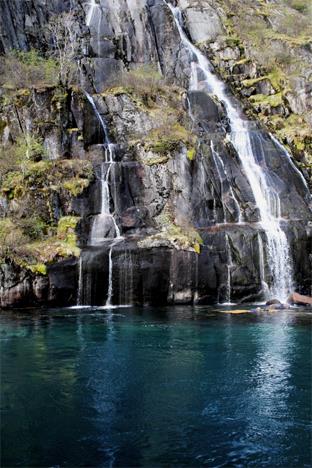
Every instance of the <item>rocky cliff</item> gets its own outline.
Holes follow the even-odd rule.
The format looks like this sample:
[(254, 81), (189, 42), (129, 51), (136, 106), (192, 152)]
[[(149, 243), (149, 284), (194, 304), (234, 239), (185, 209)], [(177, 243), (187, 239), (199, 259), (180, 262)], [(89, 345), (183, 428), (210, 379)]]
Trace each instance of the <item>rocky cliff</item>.
[[(281, 289), (280, 282), (285, 279), (284, 291), (292, 287), (309, 294), (311, 285), (311, 223), (310, 196), (307, 185), (309, 165), (309, 132), (311, 105), (308, 84), (303, 76), (295, 78), (286, 75), (290, 62), (273, 60), (274, 65), (262, 60), (258, 45), (239, 26), (253, 14), (255, 3), (250, 3), (243, 18), (237, 2), (218, 1), (179, 2), (177, 11), (162, 1), (103, 1), (5, 1), (1, 2), (1, 53), (9, 57), (12, 49), (19, 49), (27, 71), (30, 50), (35, 49), (43, 56), (35, 59), (36, 68), (46, 67), (48, 73), (23, 87), (4, 80), (1, 93), (1, 126), (3, 167), (1, 173), (0, 236), (1, 241), (0, 294), (2, 306), (96, 304), (205, 303), (263, 299)], [(59, 68), (59, 61), (40, 63), (53, 45), (46, 27), (53, 18), (69, 13), (75, 29), (75, 79), (67, 84), (53, 82), (50, 71)], [(274, 55), (280, 43), (284, 55), (300, 57), (302, 74), (310, 68), (311, 53), (309, 39), (295, 42), (283, 36), (276, 19), (283, 7), (277, 2), (273, 5), (258, 1), (256, 38), (273, 34)], [(289, 4), (284, 14), (307, 16)], [(242, 138), (235, 138), (235, 122), (242, 123)], [(19, 157), (13, 167), (8, 161), (17, 153)], [(271, 219), (275, 232), (266, 222)]]

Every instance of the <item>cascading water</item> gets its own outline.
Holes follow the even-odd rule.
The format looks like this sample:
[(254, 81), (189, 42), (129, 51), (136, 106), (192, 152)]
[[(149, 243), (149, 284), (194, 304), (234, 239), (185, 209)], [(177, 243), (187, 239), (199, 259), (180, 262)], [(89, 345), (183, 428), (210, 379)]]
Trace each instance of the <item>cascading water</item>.
[[(113, 260), (112, 255), (114, 246), (123, 239), (121, 236), (120, 231), (113, 213), (111, 211), (111, 205), (110, 184), (111, 180), (114, 175), (114, 166), (115, 146), (110, 140), (106, 123), (99, 111), (92, 96), (85, 91), (85, 94), (95, 114), (103, 132), (104, 138), (103, 146), (105, 153), (105, 159), (100, 168), (101, 204), (100, 209), (100, 213), (94, 216), (89, 237), (89, 245), (94, 246), (99, 245), (108, 240), (110, 244), (108, 255), (109, 264), (108, 287), (106, 304), (107, 308), (111, 306), (113, 291)], [(95, 0), (90, 0), (86, 16), (86, 25), (96, 30), (98, 53), (100, 52), (100, 38), (101, 18), (102, 12), (100, 4)], [(81, 304), (83, 299), (83, 256), (81, 256), (79, 267), (79, 280), (78, 303)]]
[(223, 305), (231, 305), (231, 270), (233, 265), (232, 260), (231, 248), (229, 238), (227, 234), (225, 236), (225, 240), (227, 259), (227, 274), (226, 295), (226, 301)]
[(231, 127), (230, 140), (236, 150), (250, 186), (259, 212), (261, 226), (266, 234), (267, 242), (267, 255), (272, 277), (270, 295), (279, 299), (284, 302), (293, 288), (292, 271), (292, 266), (289, 247), (286, 235), (280, 225), (280, 202), (278, 193), (269, 183), (265, 173), (258, 163), (251, 141), (251, 131), (248, 127), (248, 122), (244, 121), (239, 112), (234, 106), (226, 91), (225, 85), (215, 74), (209, 61), (188, 39), (183, 28), (183, 20), (181, 10), (165, 2), (171, 10), (182, 41), (191, 56), (191, 67), (190, 90), (201, 90), (213, 94), (224, 104)]
[[(113, 291), (113, 267), (112, 252), (115, 245), (122, 240), (118, 226), (114, 216), (111, 212), (111, 204), (109, 184), (111, 174), (114, 163), (114, 153), (115, 147), (110, 141), (106, 124), (103, 118), (99, 112), (92, 96), (85, 92), (85, 94), (101, 126), (104, 136), (104, 140), (103, 145), (105, 153), (105, 160), (101, 165), (100, 175), (101, 193), (101, 202), (100, 213), (94, 216), (89, 239), (89, 244), (94, 246), (102, 243), (106, 240), (112, 240), (108, 253), (109, 261), (109, 273), (106, 306), (111, 306)], [(81, 304), (83, 292), (83, 266), (81, 259), (79, 269), (79, 281), (78, 302)]]
[[(222, 172), (227, 180), (227, 174), (225, 166), (222, 159), (219, 154), (215, 149), (213, 143), (213, 141), (211, 141), (211, 152), (214, 162), (219, 178), (221, 186), (221, 199), (223, 208), (224, 216), (224, 223), (227, 223), (226, 210), (227, 209), (224, 202), (223, 201), (223, 177)], [(232, 200), (234, 201), (237, 219), (237, 223), (242, 223), (242, 216), (239, 204), (236, 197), (235, 196), (232, 188), (230, 184), (229, 189)]]
[(257, 236), (259, 255), (259, 269), (261, 285), (264, 292), (268, 291), (268, 286), (265, 280), (265, 272), (264, 257), (263, 253), (264, 251), (263, 242), (260, 234), (259, 232)]
[[(93, 98), (87, 92), (86, 95), (102, 127), (105, 138), (104, 142), (105, 154), (105, 161), (101, 165), (100, 177), (101, 187), (101, 210), (99, 214), (94, 217), (89, 240), (91, 245), (95, 245), (108, 238), (120, 238), (120, 231), (113, 214), (111, 212), (111, 205), (109, 183), (110, 176), (114, 162), (114, 146), (110, 141), (106, 125), (102, 117), (98, 111)], [(112, 231), (113, 227), (113, 235), (111, 235)]]
[(82, 305), (83, 299), (83, 265), (82, 254), (79, 259), (79, 264), (78, 283), (78, 291), (77, 306)]

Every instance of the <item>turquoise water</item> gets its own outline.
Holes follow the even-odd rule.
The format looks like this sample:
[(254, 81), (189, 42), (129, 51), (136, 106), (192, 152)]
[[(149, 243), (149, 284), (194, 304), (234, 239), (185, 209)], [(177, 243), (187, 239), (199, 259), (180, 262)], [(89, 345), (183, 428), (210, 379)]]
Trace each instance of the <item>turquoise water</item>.
[(32, 311), (20, 313), (4, 312), (0, 315), (1, 331), (1, 408), (2, 466), (76, 467), (81, 466), (147, 466), (270, 467), (311, 467), (311, 314), (299, 311), (269, 313), (229, 314), (214, 308), (175, 307), (158, 309), (126, 308), (113, 310), (113, 315), (104, 310), (66, 310)]

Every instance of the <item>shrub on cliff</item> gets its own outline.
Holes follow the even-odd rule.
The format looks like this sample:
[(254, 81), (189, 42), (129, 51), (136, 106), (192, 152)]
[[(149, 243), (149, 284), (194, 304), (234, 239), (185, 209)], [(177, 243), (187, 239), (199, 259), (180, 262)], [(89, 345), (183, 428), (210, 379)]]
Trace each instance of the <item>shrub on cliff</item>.
[(27, 163), (37, 161), (46, 157), (46, 149), (45, 149), (41, 138), (32, 134), (22, 134), (17, 138), (15, 143), (13, 144), (4, 145), (0, 146), (0, 184), (6, 175), (7, 174), (19, 170), (25, 172)]
[(14, 50), (3, 57), (1, 57), (0, 64), (0, 85), (3, 86), (16, 89), (53, 85), (57, 85), (57, 80), (59, 64), (54, 58), (45, 58), (40, 54), (38, 50), (32, 49), (28, 52)]
[(147, 105), (152, 105), (156, 100), (159, 93), (164, 87), (165, 83), (160, 73), (153, 67), (148, 65), (144, 65), (133, 69), (125, 73), (123, 73), (120, 80), (123, 87), (128, 89), (135, 94), (141, 97), (144, 104)]
[(46, 28), (47, 42), (47, 55), (58, 62), (58, 66), (57, 75), (58, 83), (65, 87), (67, 87), (75, 82), (77, 77), (78, 68), (77, 64), (80, 52), (79, 35), (79, 24), (77, 21), (73, 12), (65, 12), (61, 14), (52, 16)]
[(38, 50), (22, 51), (14, 50), (8, 53), (0, 59), (0, 85), (12, 89), (16, 89), (47, 86), (54, 86), (60, 84), (66, 87), (75, 82), (77, 74), (77, 63), (79, 54), (78, 27), (73, 13), (69, 12), (52, 16), (48, 24), (45, 28), (45, 35), (46, 39), (45, 48), (45, 54)]
[(0, 260), (6, 258), (7, 256), (11, 257), (12, 255), (16, 254), (19, 247), (27, 242), (27, 236), (25, 236), (21, 228), (16, 226), (11, 219), (5, 218), (7, 219), (0, 219)]

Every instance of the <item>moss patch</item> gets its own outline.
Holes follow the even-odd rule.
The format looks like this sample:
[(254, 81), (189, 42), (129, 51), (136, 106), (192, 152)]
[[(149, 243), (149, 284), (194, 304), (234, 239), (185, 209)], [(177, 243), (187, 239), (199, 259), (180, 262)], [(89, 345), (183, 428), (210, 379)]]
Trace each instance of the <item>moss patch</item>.
[(78, 196), (88, 186), (93, 176), (93, 170), (92, 165), (89, 161), (79, 160), (57, 160), (55, 161), (40, 161), (34, 163), (30, 162), (24, 165), (23, 171), (13, 171), (6, 174), (3, 179), (0, 189), (1, 193), (9, 199), (17, 199), (21, 198), (35, 190), (42, 193), (57, 192), (64, 190), (68, 191), (71, 195)]
[(249, 101), (253, 104), (268, 106), (275, 108), (283, 104), (283, 98), (282, 93), (278, 93), (273, 95), (269, 95), (258, 94), (250, 96)]
[(36, 274), (45, 275), (47, 272), (47, 268), (50, 263), (66, 258), (80, 255), (80, 250), (77, 246), (77, 239), (75, 230), (80, 218), (75, 216), (65, 216), (60, 219), (55, 234), (42, 240), (31, 241), (15, 223), (10, 219), (0, 220), (0, 240), (1, 244), (0, 251), (0, 260), (4, 262), (9, 260), (23, 268)]
[(155, 218), (155, 221), (159, 230), (159, 232), (142, 240), (137, 244), (142, 248), (147, 248), (159, 245), (170, 245), (178, 249), (195, 251), (198, 255), (200, 252), (200, 247), (203, 242), (198, 232), (188, 223), (184, 223), (183, 226), (176, 223), (172, 214), (168, 208), (165, 208), (162, 213)]
[(187, 150), (187, 158), (191, 161), (193, 161), (195, 159), (196, 155), (196, 150), (194, 147)]
[(182, 143), (190, 150), (192, 155), (193, 146), (196, 139), (194, 135), (184, 127), (178, 123), (176, 123), (168, 127), (160, 127), (153, 130), (147, 135), (144, 145), (146, 149), (159, 154), (165, 155), (171, 152), (177, 150)]
[(160, 164), (164, 164), (168, 162), (169, 158), (169, 156), (168, 155), (165, 155), (161, 156), (151, 157), (144, 159), (144, 164), (151, 166)]

